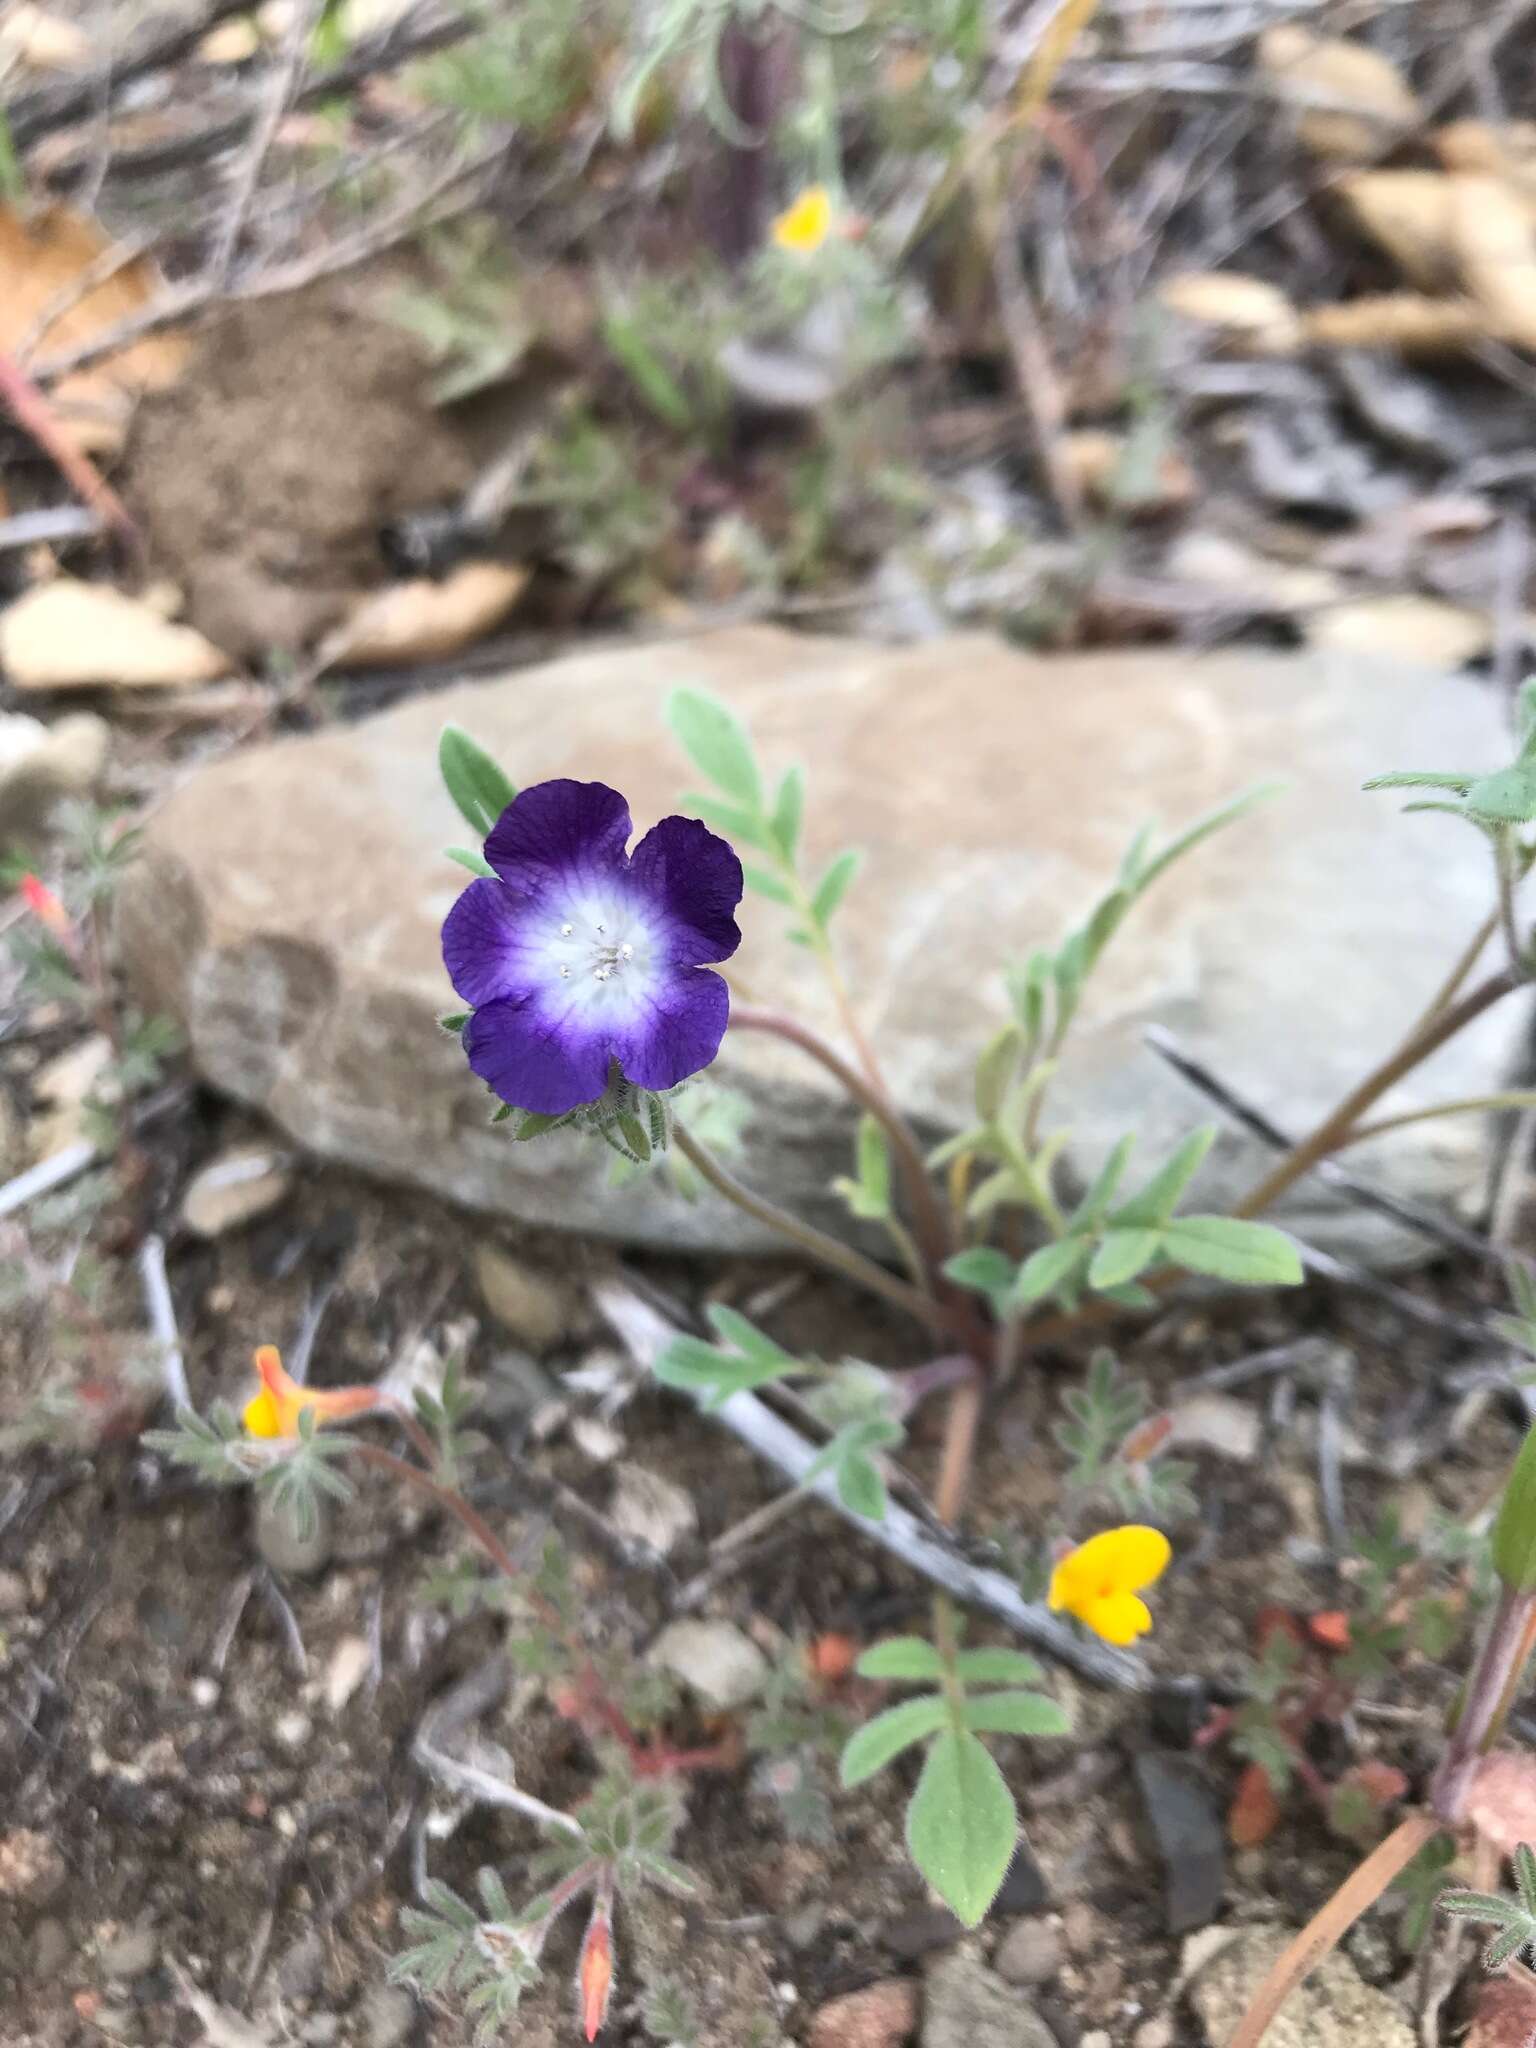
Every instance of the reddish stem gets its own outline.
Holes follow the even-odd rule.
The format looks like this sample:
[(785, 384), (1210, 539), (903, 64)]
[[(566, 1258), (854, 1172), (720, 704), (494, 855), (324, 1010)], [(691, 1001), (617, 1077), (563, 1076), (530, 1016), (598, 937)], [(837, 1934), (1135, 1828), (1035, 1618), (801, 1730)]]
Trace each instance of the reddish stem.
[(137, 556), (142, 550), (141, 536), (126, 508), (84, 452), (75, 447), (63, 430), (47, 397), (7, 352), (0, 348), (0, 398), (22, 428), (50, 458), (83, 502), (120, 535)]

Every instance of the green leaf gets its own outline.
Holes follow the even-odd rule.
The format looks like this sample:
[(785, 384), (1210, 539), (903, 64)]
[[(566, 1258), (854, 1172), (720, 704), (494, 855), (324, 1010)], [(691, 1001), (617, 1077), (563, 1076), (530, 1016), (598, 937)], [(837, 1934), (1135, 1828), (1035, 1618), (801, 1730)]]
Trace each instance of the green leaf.
[(848, 1448), (836, 1464), (836, 1480), (839, 1497), (850, 1512), (876, 1523), (884, 1521), (887, 1505), (887, 1492), (880, 1470), (873, 1460), (858, 1448)]
[(1176, 1218), (1163, 1236), (1163, 1253), (1168, 1260), (1191, 1271), (1246, 1285), (1298, 1285), (1305, 1278), (1302, 1263), (1294, 1240), (1272, 1225), (1213, 1215), (1195, 1215)]
[(1045, 1246), (1033, 1253), (1020, 1270), (1013, 1285), (1010, 1300), (1012, 1307), (1023, 1307), (1045, 1298), (1073, 1279), (1088, 1262), (1093, 1249), (1089, 1237), (1073, 1235)]
[(489, 834), (500, 816), (517, 795), (517, 788), (485, 751), (461, 727), (451, 723), (444, 727), (439, 744), (439, 770), (447, 791), (467, 823), (482, 840)]
[(723, 1304), (710, 1304), (706, 1311), (709, 1322), (723, 1340), (735, 1345), (748, 1356), (790, 1367), (796, 1363), (793, 1357), (741, 1313)]
[(803, 816), (805, 785), (804, 773), (797, 767), (791, 767), (781, 779), (775, 798), (771, 822), (773, 835), (786, 862), (793, 866), (796, 858)]
[(859, 1656), (855, 1668), (858, 1675), (870, 1678), (892, 1680), (935, 1681), (942, 1679), (944, 1671), (943, 1661), (934, 1645), (920, 1637), (906, 1636), (887, 1639), (870, 1647)]
[(974, 1098), (978, 1116), (986, 1122), (994, 1121), (1000, 1110), (1010, 1081), (1024, 1048), (1024, 1037), (1017, 1023), (1011, 1021), (998, 1031), (983, 1050), (976, 1063), (974, 1085)]
[(1028, 1655), (1005, 1646), (985, 1646), (961, 1651), (957, 1656), (955, 1670), (963, 1682), (1028, 1685), (1038, 1682), (1043, 1675), (1040, 1665)]
[(885, 1131), (878, 1119), (867, 1113), (861, 1116), (858, 1128), (856, 1157), (859, 1185), (865, 1203), (860, 1213), (871, 1218), (881, 1218), (891, 1214), (891, 1172), (889, 1151)]
[(927, 1694), (888, 1708), (855, 1731), (842, 1752), (839, 1768), (841, 1784), (850, 1789), (881, 1771), (902, 1751), (924, 1740), (946, 1724), (949, 1710), (940, 1694)]
[(1071, 1227), (1075, 1230), (1093, 1229), (1103, 1218), (1118, 1189), (1136, 1142), (1134, 1134), (1128, 1134), (1116, 1144), (1070, 1218)]
[(681, 799), (682, 807), (700, 818), (728, 838), (772, 854), (775, 850), (768, 827), (753, 812), (697, 792), (690, 792)]
[(1116, 1228), (1109, 1231), (1101, 1242), (1089, 1267), (1088, 1280), (1090, 1287), (1101, 1290), (1119, 1287), (1132, 1281), (1157, 1257), (1163, 1242), (1163, 1232), (1154, 1228)]
[(677, 382), (650, 344), (637, 320), (625, 310), (614, 308), (603, 318), (602, 335), (611, 354), (627, 373), (639, 392), (663, 423), (684, 434), (695, 426), (693, 408)]
[(443, 1015), (437, 1019), (440, 1028), (451, 1035), (460, 1035), (473, 1012), (466, 1011)]
[(1257, 785), (1197, 820), (1167, 845), (1140, 874), (1137, 881), (1137, 894), (1142, 893), (1173, 865), (1205, 840), (1257, 807), (1282, 793), (1284, 785), (1277, 781)]
[(1217, 1128), (1212, 1124), (1192, 1132), (1132, 1199), (1115, 1212), (1112, 1221), (1118, 1227), (1161, 1227), (1169, 1221), (1183, 1191), (1200, 1167), (1216, 1138)]
[(1000, 1732), (1023, 1736), (1055, 1736), (1070, 1733), (1071, 1717), (1058, 1702), (1034, 1691), (1019, 1690), (993, 1693), (966, 1699), (964, 1710), (965, 1725), (974, 1732)]
[(1481, 818), (1500, 823), (1526, 823), (1536, 819), (1536, 767), (1516, 765), (1479, 779), (1466, 791), (1466, 808)]
[(812, 896), (811, 913), (814, 923), (824, 932), (857, 873), (861, 858), (857, 850), (849, 850), (837, 856), (824, 872)]
[(1477, 778), (1436, 772), (1395, 772), (1379, 775), (1368, 780), (1362, 786), (1363, 790), (1369, 792), (1385, 789), (1425, 788), (1445, 790), (1462, 796), (1466, 795)]
[(487, 878), (495, 878), (495, 871), (482, 855), (474, 850), (455, 846), (444, 849), (445, 856), (478, 877)]
[(785, 1376), (796, 1365), (793, 1359), (774, 1360), (734, 1356), (693, 1337), (676, 1337), (657, 1360), (653, 1368), (656, 1378), (665, 1385), (708, 1397), (703, 1402), (706, 1411), (718, 1407), (734, 1393), (763, 1386)]
[(753, 865), (748, 865), (742, 870), (745, 886), (768, 899), (786, 907), (795, 907), (796, 897), (789, 885), (778, 876), (769, 871)]
[(1016, 1272), (1015, 1263), (995, 1247), (971, 1247), (949, 1258), (942, 1269), (946, 1277), (959, 1285), (986, 1295), (1000, 1312), (1008, 1298)]
[(919, 1870), (966, 1926), (977, 1926), (998, 1892), (1015, 1850), (1018, 1823), (1014, 1802), (995, 1760), (973, 1733), (947, 1728), (932, 1744), (906, 1816), (907, 1846)]
[(750, 735), (735, 714), (720, 700), (704, 692), (679, 687), (668, 696), (664, 715), (673, 733), (697, 768), (731, 798), (758, 813), (762, 803), (761, 783)]

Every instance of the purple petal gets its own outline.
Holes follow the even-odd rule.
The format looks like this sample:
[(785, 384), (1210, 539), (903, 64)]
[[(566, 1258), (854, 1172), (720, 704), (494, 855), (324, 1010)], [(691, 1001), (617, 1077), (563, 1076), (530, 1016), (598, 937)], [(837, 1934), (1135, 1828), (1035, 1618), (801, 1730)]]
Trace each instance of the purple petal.
[(625, 798), (603, 783), (553, 779), (525, 788), (504, 811), (485, 842), (485, 857), (503, 881), (524, 894), (535, 894), (553, 879), (615, 871), (622, 867), (625, 847), (633, 827)]
[(442, 928), (442, 950), (445, 967), (459, 997), (473, 1007), (527, 992), (529, 983), (520, 964), (524, 942), (522, 900), (500, 881), (482, 877), (469, 884), (450, 910)]
[(711, 1063), (718, 1051), (729, 1017), (729, 991), (722, 977), (708, 970), (690, 967), (669, 974), (647, 1000), (643, 1014), (620, 1034), (615, 1032), (612, 1050), (627, 1078), (642, 1088), (667, 1090)]
[(501, 1100), (525, 1111), (556, 1116), (600, 1096), (606, 1087), (610, 1055), (606, 1032), (593, 1035), (561, 1020), (542, 1016), (532, 1003), (500, 999), (477, 1009), (465, 1027), (461, 1038), (471, 1067)]
[(741, 935), (733, 917), (744, 887), (742, 864), (729, 844), (697, 820), (672, 815), (656, 824), (637, 844), (630, 865), (631, 879), (670, 926), (666, 939), (672, 959), (690, 965), (727, 959), (738, 947)]

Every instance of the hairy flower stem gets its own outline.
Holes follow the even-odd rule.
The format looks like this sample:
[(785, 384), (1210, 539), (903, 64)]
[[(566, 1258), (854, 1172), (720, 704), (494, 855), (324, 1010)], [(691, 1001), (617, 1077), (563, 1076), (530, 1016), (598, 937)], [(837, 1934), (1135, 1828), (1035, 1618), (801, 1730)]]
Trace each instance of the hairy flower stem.
[(671, 1119), (671, 1140), (705, 1181), (740, 1210), (820, 1262), (889, 1301), (930, 1329), (944, 1334), (953, 1318), (948, 1308), (846, 1245), (747, 1189), (679, 1120)]
[(933, 1498), (934, 1511), (941, 1522), (951, 1528), (957, 1523), (963, 1508), (973, 1464), (984, 1393), (981, 1377), (977, 1374), (956, 1387), (951, 1397), (946, 1417), (939, 1475)]
[(930, 1268), (937, 1272), (951, 1249), (950, 1232), (915, 1137), (878, 1076), (869, 1074), (872, 1054), (862, 1074), (815, 1031), (787, 1013), (733, 1003), (729, 1027), (768, 1033), (795, 1045), (819, 1062), (833, 1077), (853, 1101), (879, 1122), (887, 1137), (911, 1208), (917, 1241)]
[(1465, 1803), (1480, 1760), (1498, 1739), (1511, 1710), (1536, 1639), (1536, 1594), (1504, 1585), (1460, 1703), (1446, 1748), (1431, 1783), (1429, 1798), (1433, 1810), (1445, 1822), (1454, 1826), (1464, 1820)]
[(1249, 1191), (1233, 1213), (1246, 1219), (1262, 1213), (1315, 1165), (1342, 1146), (1365, 1111), (1398, 1082), (1485, 1011), (1521, 985), (1522, 975), (1512, 966), (1498, 971), (1465, 995), (1422, 1020), (1394, 1052), (1373, 1071)]

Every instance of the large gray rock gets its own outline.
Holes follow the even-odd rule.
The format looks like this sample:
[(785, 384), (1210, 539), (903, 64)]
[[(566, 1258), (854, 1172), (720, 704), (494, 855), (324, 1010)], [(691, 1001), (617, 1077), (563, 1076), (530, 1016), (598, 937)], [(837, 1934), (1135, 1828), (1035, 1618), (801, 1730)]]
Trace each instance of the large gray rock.
[[(1474, 683), (1336, 657), (1158, 651), (1037, 659), (978, 635), (904, 649), (744, 628), (667, 644), (603, 650), (415, 701), (364, 724), (242, 753), (198, 774), (157, 813), (120, 909), (127, 964), (150, 1001), (182, 1022), (202, 1073), (320, 1154), (425, 1185), (485, 1210), (666, 1246), (758, 1247), (763, 1236), (713, 1196), (688, 1206), (659, 1177), (611, 1190), (606, 1151), (566, 1135), (520, 1147), (488, 1125), (489, 1100), (433, 1017), (453, 1004), (438, 956), (438, 927), (464, 878), (439, 852), (465, 833), (436, 776), (436, 736), (449, 718), (473, 731), (521, 782), (568, 774), (622, 787), (642, 831), (695, 780), (661, 723), (662, 698), (678, 682), (717, 690), (749, 720), (771, 769), (800, 758), (811, 769), (810, 852), (862, 844), (869, 862), (840, 917), (850, 979), (897, 1094), (929, 1134), (968, 1115), (973, 1054), (1007, 1012), (999, 969), (1079, 918), (1105, 885), (1134, 831), (1151, 818), (1172, 829), (1257, 780), (1280, 777), (1285, 794), (1203, 848), (1155, 887), (1105, 955), (1051, 1109), (1074, 1132), (1067, 1167), (1086, 1174), (1124, 1128), (1139, 1126), (1148, 1162), (1210, 1113), (1141, 1043), (1156, 1022), (1291, 1130), (1305, 1129), (1397, 1040), (1489, 904), (1488, 860), (1473, 833), (1442, 816), (1399, 818), (1397, 798), (1360, 794), (1364, 777), (1385, 767), (1495, 764), (1506, 747), (1494, 693)], [(847, 1130), (815, 1065), (777, 1039), (731, 1033), (719, 1066), (756, 1104), (743, 1171), (764, 1191), (828, 1220), (825, 1181), (847, 1165)], [(1480, 1188), (1488, 1136), (1476, 1118), (1416, 1126), (1356, 1151), (1350, 1163), (1400, 1192), (1455, 1203)], [(754, 897), (730, 977), (741, 998), (792, 1009), (835, 1036), (838, 1026), (812, 960), (785, 939), (782, 914)], [(1504, 1004), (1393, 1096), (1394, 1108), (1485, 1090), (1502, 1078), (1523, 1027), (1518, 1004)], [(1285, 1212), (1304, 1236), (1380, 1258), (1403, 1241), (1309, 1182)], [(1254, 1180), (1263, 1152), (1229, 1135), (1206, 1167), (1200, 1199), (1216, 1205)]]

